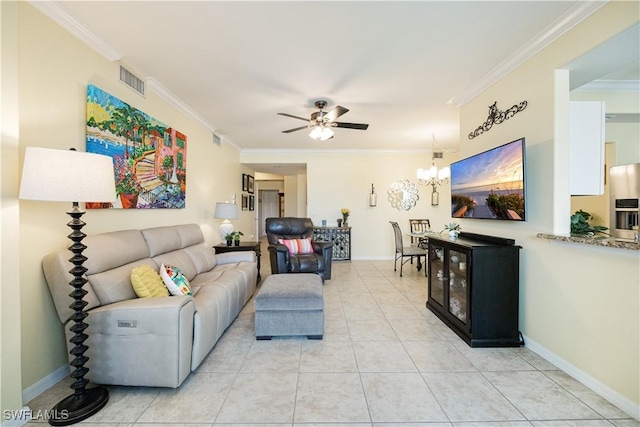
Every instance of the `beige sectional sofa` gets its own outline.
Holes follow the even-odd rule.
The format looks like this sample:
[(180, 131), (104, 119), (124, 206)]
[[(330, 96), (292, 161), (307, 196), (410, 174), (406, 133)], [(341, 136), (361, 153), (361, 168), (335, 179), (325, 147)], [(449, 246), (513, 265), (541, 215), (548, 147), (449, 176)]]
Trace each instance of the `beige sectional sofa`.
[[(85, 321), (89, 326), (87, 343), (89, 350), (84, 354), (89, 357), (87, 378), (94, 383), (139, 386), (178, 387), (199, 365), (254, 293), (257, 280), (257, 268), (255, 252), (232, 252), (216, 255), (210, 246), (205, 243), (201, 228), (196, 223), (136, 230), (127, 230), (87, 236), (84, 240), (88, 282), (85, 286), (88, 315)], [(152, 298), (137, 298), (130, 280), (132, 268), (146, 263), (158, 271), (162, 263), (177, 266), (190, 282), (194, 296), (176, 296)], [(65, 325), (67, 340), (74, 335), (69, 330), (73, 310), (69, 306), (73, 300), (69, 297), (72, 265), (68, 260), (72, 254), (66, 249), (47, 255), (43, 260), (43, 269), (60, 319)], [(68, 342), (69, 351), (74, 346)]]

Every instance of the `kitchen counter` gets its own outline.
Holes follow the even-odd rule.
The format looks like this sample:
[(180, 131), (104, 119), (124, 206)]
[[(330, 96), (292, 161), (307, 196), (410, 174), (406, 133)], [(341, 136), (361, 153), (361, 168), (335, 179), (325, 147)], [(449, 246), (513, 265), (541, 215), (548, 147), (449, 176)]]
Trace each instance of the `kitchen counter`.
[(536, 237), (540, 238), (559, 241), (577, 243), (597, 246), (640, 251), (640, 244), (629, 240), (622, 240), (610, 237), (585, 237), (581, 236), (559, 235), (554, 234), (538, 233)]

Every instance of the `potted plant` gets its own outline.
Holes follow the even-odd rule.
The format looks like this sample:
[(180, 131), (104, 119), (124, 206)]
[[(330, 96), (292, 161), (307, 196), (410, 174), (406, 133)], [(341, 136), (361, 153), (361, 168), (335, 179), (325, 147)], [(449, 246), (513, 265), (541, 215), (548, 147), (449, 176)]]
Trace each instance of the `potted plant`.
[(226, 234), (225, 238), (227, 246), (231, 246), (233, 241), (234, 242), (235, 246), (239, 246), (240, 242), (240, 236), (244, 236), (243, 232), (239, 231), (233, 231), (233, 232)]
[(593, 237), (595, 234), (600, 233), (607, 235), (610, 235), (604, 231), (609, 229), (607, 227), (594, 225), (589, 224), (589, 219), (594, 218), (591, 214), (580, 209), (574, 213), (571, 217), (570, 232), (571, 235), (576, 236)]
[(448, 230), (450, 238), (455, 239), (457, 238), (461, 230), (461, 228), (459, 224), (452, 222), (450, 223), (445, 225), (443, 231)]

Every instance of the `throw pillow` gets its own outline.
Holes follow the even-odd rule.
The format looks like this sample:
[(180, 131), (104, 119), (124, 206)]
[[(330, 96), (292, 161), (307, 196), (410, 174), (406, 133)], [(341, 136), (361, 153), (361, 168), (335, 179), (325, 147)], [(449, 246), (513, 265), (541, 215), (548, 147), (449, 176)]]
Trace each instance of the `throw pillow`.
[(279, 239), (278, 242), (286, 246), (291, 254), (302, 254), (313, 253), (313, 246), (311, 242), (311, 238), (307, 238), (303, 239)]
[(166, 264), (162, 264), (160, 270), (160, 275), (170, 293), (175, 296), (192, 295), (190, 285), (187, 279), (177, 267)]
[(141, 265), (134, 268), (131, 273), (131, 280), (134, 291), (139, 298), (152, 297), (165, 297), (169, 296), (169, 292), (162, 279), (154, 269), (148, 265)]

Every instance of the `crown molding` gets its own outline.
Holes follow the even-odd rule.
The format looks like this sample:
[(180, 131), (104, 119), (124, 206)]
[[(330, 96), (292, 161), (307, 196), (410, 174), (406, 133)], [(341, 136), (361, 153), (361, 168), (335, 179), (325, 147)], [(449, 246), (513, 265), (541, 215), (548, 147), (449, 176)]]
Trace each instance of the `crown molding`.
[(561, 36), (606, 4), (608, 0), (601, 0), (597, 1), (582, 1), (572, 9), (566, 13), (545, 29), (535, 37), (524, 45), (516, 52), (503, 61), (486, 74), (477, 82), (469, 88), (449, 101), (449, 103), (459, 107), (464, 105), (486, 90)]
[[(101, 39), (93, 34), (68, 13), (56, 2), (49, 0), (27, 0), (32, 6), (57, 23), (73, 35), (89, 46), (111, 62), (119, 61), (122, 57), (122, 55)], [(148, 88), (165, 101), (202, 126), (215, 133), (215, 127), (208, 122), (179, 98), (166, 88), (156, 79), (152, 77), (145, 77), (146, 83)], [(221, 139), (240, 152), (240, 147), (233, 143), (228, 137), (220, 135)]]
[(578, 88), (574, 89), (574, 92), (629, 92), (640, 93), (640, 80), (614, 80), (598, 79), (590, 82)]
[(330, 148), (328, 149), (242, 149), (240, 154), (306, 154), (304, 155), (313, 154), (376, 154), (380, 155), (391, 154), (432, 154), (432, 149), (342, 149)]
[(89, 46), (110, 61), (113, 62), (121, 59), (122, 54), (98, 37), (94, 35), (61, 7), (58, 2), (47, 0), (27, 0), (29, 4), (60, 25), (69, 32)]
[(219, 134), (214, 126), (210, 123), (183, 101), (169, 90), (156, 79), (152, 77), (146, 77), (147, 88), (153, 92), (170, 105), (194, 121), (218, 136), (222, 142), (226, 143), (240, 153), (241, 148), (231, 140), (228, 136)]
[[(148, 89), (153, 92), (166, 102), (196, 122), (210, 131), (216, 133), (216, 128), (163, 85), (156, 79), (152, 77), (146, 77), (146, 81)], [(222, 135), (216, 134), (224, 141), (229, 142), (228, 138)]]

